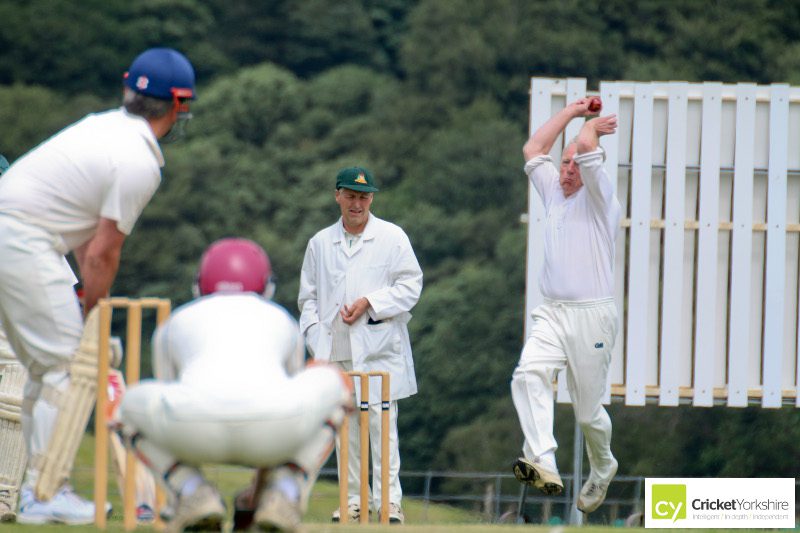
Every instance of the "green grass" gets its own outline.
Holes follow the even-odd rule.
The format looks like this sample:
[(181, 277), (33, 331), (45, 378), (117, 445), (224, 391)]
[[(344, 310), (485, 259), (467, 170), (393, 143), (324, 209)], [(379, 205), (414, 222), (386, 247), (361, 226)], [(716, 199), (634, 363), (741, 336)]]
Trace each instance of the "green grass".
[[(365, 526), (337, 525), (329, 523), (322, 523), (306, 522), (303, 526), (303, 533), (499, 533), (516, 532), (537, 533), (611, 533), (615, 531), (621, 532), (640, 533), (647, 531), (643, 528), (630, 528), (624, 529), (608, 527), (555, 527), (520, 525), (464, 524), (408, 524), (401, 526), (383, 526), (372, 524)], [(93, 533), (97, 531), (93, 526), (25, 526), (13, 524), (3, 526), (3, 531), (13, 533), (35, 531), (68, 531), (72, 533)], [(107, 531), (112, 532), (120, 532), (125, 531), (120, 523), (111, 521), (108, 526)], [(720, 529), (694, 529), (695, 533), (719, 533)], [(758, 531), (762, 533), (765, 530), (736, 530), (742, 533), (754, 532)], [(151, 528), (140, 528), (136, 531), (147, 532), (156, 531)]]
[[(335, 525), (330, 522), (331, 513), (338, 505), (338, 485), (334, 482), (322, 480), (316, 483), (311, 497), (309, 509), (304, 519), (307, 532), (326, 531), (345, 533), (351, 531), (381, 531), (385, 528), (373, 523), (369, 526), (347, 525)], [(435, 531), (429, 527), (434, 524), (440, 524), (444, 527), (465, 527), (469, 524), (479, 524), (482, 515), (446, 505), (428, 504), (407, 499), (402, 503), (408, 524), (427, 524), (420, 531)], [(91, 499), (94, 485), (94, 438), (87, 434), (79, 449), (72, 480), (75, 489), (81, 496)], [(231, 497), (239, 490), (249, 483), (252, 473), (250, 469), (226, 467), (208, 467), (203, 470), (208, 478), (228, 500), (229, 506)], [(109, 471), (108, 496), (114, 510), (108, 522), (108, 531), (124, 531), (122, 524), (122, 505), (114, 475)], [(3, 524), (2, 529), (3, 533), (7, 532), (42, 530), (66, 530), (67, 526), (28, 526), (17, 524)], [(97, 531), (93, 526), (70, 526), (67, 531), (78, 533), (85, 531)], [(470, 526), (470, 531), (482, 531), (479, 526)], [(156, 531), (152, 528), (143, 527), (137, 531)]]
[[(436, 504), (427, 505), (423, 502), (405, 499), (403, 505), (406, 521), (404, 526), (382, 526), (376, 523), (365, 526), (331, 524), (329, 515), (338, 504), (338, 485), (329, 481), (320, 481), (315, 485), (308, 512), (304, 520), (304, 532), (309, 533), (398, 533), (398, 528), (404, 533), (498, 533), (510, 531), (524, 531), (528, 533), (609, 533), (620, 528), (591, 526), (577, 527), (491, 524), (482, 522), (482, 515), (446, 505)], [(73, 482), (77, 491), (84, 497), (92, 498), (93, 488), (94, 439), (87, 435), (79, 449)], [(251, 474), (250, 470), (237, 468), (206, 468), (206, 475), (228, 499), (249, 482)], [(72, 533), (86, 533), (98, 531), (94, 526), (66, 526), (60, 525), (38, 526), (28, 526), (17, 524), (2, 524), (2, 533), (41, 531), (68, 531)], [(107, 532), (123, 532), (121, 502), (113, 475), (109, 472), (109, 500), (114, 508), (108, 523)], [(140, 527), (136, 531), (151, 532), (156, 530), (150, 527)], [(644, 531), (644, 528), (629, 528), (624, 531)], [(706, 531), (715, 533), (720, 530), (693, 530), (699, 532)], [(738, 530), (745, 533), (749, 530)]]

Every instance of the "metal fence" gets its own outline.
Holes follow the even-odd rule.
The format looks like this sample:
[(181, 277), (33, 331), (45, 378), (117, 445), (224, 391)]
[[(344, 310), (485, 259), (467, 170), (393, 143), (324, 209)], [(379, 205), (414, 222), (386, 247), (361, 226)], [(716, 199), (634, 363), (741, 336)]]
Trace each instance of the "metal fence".
[[(400, 475), (405, 499), (412, 499), (423, 503), (425, 507), (421, 520), (426, 521), (429, 504), (444, 504), (471, 511), (476, 514), (476, 521), (494, 523), (568, 524), (573, 507), (573, 491), (580, 490), (586, 476), (576, 485), (572, 474), (561, 475), (565, 488), (560, 496), (547, 496), (535, 490), (527, 491), (526, 486), (519, 483), (511, 473), (493, 472), (401, 471)], [(610, 485), (605, 503), (596, 511), (583, 517), (583, 524), (589, 524), (621, 527), (626, 526), (642, 526), (642, 514), (644, 510), (645, 477), (617, 475)], [(338, 482), (335, 468), (324, 468), (319, 477), (334, 482)], [(800, 509), (800, 479), (795, 479), (795, 509)]]
[[(525, 486), (519, 483), (511, 473), (489, 472), (405, 471), (401, 471), (400, 476), (405, 498), (421, 501), (425, 506), (422, 520), (426, 518), (428, 505), (433, 504), (447, 504), (474, 512), (482, 522), (503, 523), (567, 524), (569, 520), (575, 486), (572, 474), (561, 475), (566, 489), (558, 496), (547, 496), (536, 491), (527, 492)], [(628, 518), (642, 511), (644, 503), (644, 477), (634, 476), (617, 476), (609, 488), (607, 500), (603, 507), (586, 518), (587, 523), (623, 526)], [(336, 482), (337, 476), (335, 468), (324, 468), (319, 478)]]

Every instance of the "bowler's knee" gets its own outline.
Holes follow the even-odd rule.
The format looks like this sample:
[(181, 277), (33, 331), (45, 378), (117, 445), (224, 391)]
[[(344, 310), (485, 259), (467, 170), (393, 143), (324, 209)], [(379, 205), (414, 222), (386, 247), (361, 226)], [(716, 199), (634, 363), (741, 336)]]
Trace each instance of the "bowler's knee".
[(523, 386), (528, 387), (535, 386), (540, 387), (544, 386), (548, 380), (548, 369), (541, 365), (530, 363), (523, 363), (521, 361), (512, 373), (512, 388)]
[(576, 412), (576, 421), (580, 427), (585, 432), (591, 430), (604, 430), (608, 427), (610, 427), (610, 421), (604, 409), (600, 408), (592, 411), (580, 411)]

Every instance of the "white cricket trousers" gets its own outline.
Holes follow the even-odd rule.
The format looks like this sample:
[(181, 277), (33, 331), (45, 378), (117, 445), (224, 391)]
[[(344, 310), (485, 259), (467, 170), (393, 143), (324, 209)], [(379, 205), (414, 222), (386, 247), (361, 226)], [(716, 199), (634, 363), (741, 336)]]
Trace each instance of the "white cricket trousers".
[(332, 451), (335, 432), (342, 419), (349, 392), (341, 375), (334, 367), (311, 366), (290, 378), (275, 379), (265, 375), (264, 385), (258, 390), (241, 390), (236, 383), (230, 383), (227, 393), (221, 387), (215, 391), (199, 390), (189, 383), (145, 381), (130, 388), (123, 398), (119, 413), (126, 432), (140, 434), (134, 445), (147, 459), (152, 471), (162, 478), (177, 461), (196, 466), (205, 463), (229, 463), (255, 467), (276, 467), (292, 462), (313, 477)]
[(32, 485), (36, 483), (42, 458), (46, 452), (59, 415), (58, 399), (69, 387), (69, 364), (79, 344), (83, 328), (82, 314), (73, 286), (77, 282), (63, 254), (63, 241), (57, 236), (8, 214), (0, 214), (0, 318), (14, 353), (28, 371), (22, 407), (22, 425), (28, 453), (30, 458), (26, 473), (26, 483)]
[[(380, 510), (382, 480), (381, 457), (381, 403), (374, 403), (369, 405), (369, 429), (370, 453), (372, 468), (370, 508), (376, 510)], [(361, 464), (360, 421), (358, 405), (349, 418), (348, 461), (348, 504), (360, 504), (360, 474)], [(400, 464), (399, 444), (397, 427), (398, 401), (390, 401), (389, 418), (389, 502), (401, 506), (402, 490), (399, 478)], [(352, 361), (340, 361), (335, 363), (345, 372), (352, 371)], [(339, 471), (340, 439), (336, 438), (337, 471)], [(370, 391), (379, 384), (380, 380), (372, 379), (370, 383)], [(354, 386), (358, 391), (359, 385), (358, 380), (354, 380)]]
[(558, 447), (553, 433), (554, 413), (553, 379), (558, 371), (566, 369), (567, 386), (577, 422), (585, 436), (590, 465), (596, 476), (607, 477), (612, 457), (610, 446), (612, 430), (610, 419), (602, 404), (606, 388), (610, 359), (618, 328), (617, 310), (612, 298), (586, 301), (556, 301), (547, 299), (532, 312), (533, 325), (512, 378), (511, 387), (512, 397), (524, 436), (523, 455), (530, 459), (553, 454)]

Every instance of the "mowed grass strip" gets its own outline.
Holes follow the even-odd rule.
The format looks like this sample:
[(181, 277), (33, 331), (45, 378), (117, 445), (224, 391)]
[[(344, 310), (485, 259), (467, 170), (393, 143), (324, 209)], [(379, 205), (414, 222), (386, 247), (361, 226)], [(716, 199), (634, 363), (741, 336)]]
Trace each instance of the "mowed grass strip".
[[(524, 531), (530, 533), (608, 533), (621, 528), (591, 526), (577, 527), (498, 524), (482, 523), (482, 515), (446, 505), (432, 504), (406, 499), (402, 502), (407, 523), (402, 526), (385, 526), (377, 524), (377, 517), (372, 517), (373, 522), (366, 526), (334, 524), (330, 522), (331, 513), (338, 504), (338, 484), (328, 481), (320, 481), (315, 485), (310, 504), (303, 526), (305, 533), (499, 533), (507, 531)], [(88, 433), (83, 440), (78, 453), (73, 481), (77, 492), (83, 497), (92, 498), (94, 483), (94, 437)], [(243, 468), (221, 467), (209, 467), (204, 470), (207, 476), (228, 499), (249, 482), (253, 471)], [(42, 531), (65, 531), (71, 533), (86, 533), (99, 531), (93, 526), (35, 525), (3, 524), (0, 528), (3, 533)], [(122, 506), (113, 470), (109, 470), (109, 500), (114, 508), (106, 530), (110, 532), (123, 532), (122, 517)], [(137, 531), (148, 532), (157, 531), (151, 527), (139, 527)], [(644, 528), (625, 528), (629, 532), (644, 531)], [(705, 531), (715, 533), (720, 530), (693, 530), (698, 533)], [(764, 530), (740, 530), (741, 533)]]
[[(353, 530), (358, 531), (381, 531), (382, 527), (377, 524), (377, 516), (371, 517), (374, 523), (368, 526), (350, 525), (338, 525), (330, 522), (331, 513), (338, 505), (338, 485), (334, 482), (323, 480), (317, 482), (312, 493), (309, 509), (304, 520), (304, 526), (308, 532), (321, 531), (336, 531), (342, 533)], [(479, 525), (481, 515), (446, 505), (432, 504), (406, 499), (403, 503), (404, 511), (408, 524), (421, 524), (419, 531), (428, 531), (432, 524), (441, 524), (454, 529), (447, 529), (441, 531), (454, 531), (469, 524)], [(83, 497), (89, 499), (93, 498), (94, 482), (94, 437), (87, 433), (83, 440), (78, 452), (72, 481), (77, 492)], [(253, 471), (245, 468), (212, 466), (204, 468), (204, 472), (210, 481), (215, 484), (226, 498), (228, 506), (233, 495), (250, 481)], [(125, 531), (122, 525), (122, 505), (114, 471), (109, 457), (108, 490), (108, 498), (114, 508), (108, 522), (107, 532)], [(2, 532), (56, 530), (78, 533), (85, 531), (98, 531), (94, 526), (66, 526), (62, 525), (40, 526), (13, 524), (3, 524)], [(156, 531), (149, 527), (139, 527), (138, 531)]]

